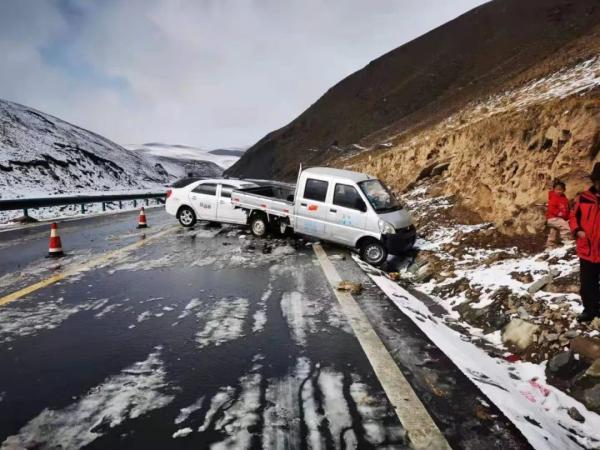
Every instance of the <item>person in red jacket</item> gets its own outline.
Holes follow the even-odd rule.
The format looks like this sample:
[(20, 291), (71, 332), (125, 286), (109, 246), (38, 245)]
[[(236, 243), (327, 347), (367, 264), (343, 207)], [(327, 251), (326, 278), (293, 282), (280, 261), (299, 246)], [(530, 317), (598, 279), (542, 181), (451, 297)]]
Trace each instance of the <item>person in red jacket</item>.
[(576, 240), (576, 247), (578, 256), (580, 260), (580, 293), (584, 309), (583, 313), (578, 318), (578, 322), (589, 322), (599, 315), (600, 311), (600, 182), (600, 163), (596, 163), (591, 174), (592, 186), (587, 190), (578, 195), (570, 217), (569, 226)]
[(548, 192), (548, 203), (546, 215), (547, 223), (549, 230), (547, 242), (547, 247), (550, 248), (557, 246), (559, 243), (559, 234), (561, 241), (571, 240), (571, 236), (568, 222), (569, 218), (569, 201), (565, 195), (566, 185), (561, 181), (556, 180), (553, 185), (553, 189)]

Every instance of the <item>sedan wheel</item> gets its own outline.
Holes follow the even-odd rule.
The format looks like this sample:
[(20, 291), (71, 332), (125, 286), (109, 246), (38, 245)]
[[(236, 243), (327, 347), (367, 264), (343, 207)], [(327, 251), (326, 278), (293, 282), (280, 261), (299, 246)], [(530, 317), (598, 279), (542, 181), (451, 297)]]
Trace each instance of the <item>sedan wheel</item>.
[(178, 217), (180, 224), (185, 227), (189, 227), (193, 226), (196, 222), (196, 216), (194, 212), (191, 208), (187, 207), (185, 207), (180, 210)]

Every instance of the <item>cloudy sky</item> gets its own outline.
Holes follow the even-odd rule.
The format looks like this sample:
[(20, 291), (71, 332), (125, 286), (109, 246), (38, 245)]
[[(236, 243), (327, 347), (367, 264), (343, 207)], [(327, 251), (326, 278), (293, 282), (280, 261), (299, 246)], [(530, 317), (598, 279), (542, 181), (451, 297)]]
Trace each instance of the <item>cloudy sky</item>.
[(0, 0), (0, 97), (28, 105), (99, 133), (122, 144), (160, 141), (209, 147), (251, 145), (268, 132), (288, 123), (338, 81), (384, 53), (485, 2), (481, 0)]

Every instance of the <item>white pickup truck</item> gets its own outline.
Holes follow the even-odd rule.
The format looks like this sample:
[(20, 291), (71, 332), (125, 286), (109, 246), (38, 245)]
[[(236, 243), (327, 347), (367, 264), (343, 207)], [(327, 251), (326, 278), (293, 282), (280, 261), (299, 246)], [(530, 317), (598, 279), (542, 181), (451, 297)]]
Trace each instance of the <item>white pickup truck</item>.
[(252, 233), (259, 237), (265, 236), (270, 225), (283, 233), (289, 228), (301, 234), (357, 248), (363, 260), (374, 265), (379, 265), (386, 261), (388, 254), (398, 255), (412, 248), (416, 238), (416, 232), (409, 213), (396, 199), (386, 186), (377, 179), (362, 173), (330, 168), (315, 167), (300, 171), (295, 188), (279, 184), (275, 185), (236, 189), (231, 194), (232, 205), (246, 211)]

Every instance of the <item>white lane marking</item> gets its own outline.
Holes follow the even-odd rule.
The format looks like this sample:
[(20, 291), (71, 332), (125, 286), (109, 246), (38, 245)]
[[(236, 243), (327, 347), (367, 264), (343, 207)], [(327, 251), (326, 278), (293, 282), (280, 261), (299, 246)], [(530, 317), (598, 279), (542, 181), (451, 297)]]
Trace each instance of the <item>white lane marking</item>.
[(335, 268), (320, 245), (316, 243), (313, 248), (320, 264), (357, 338), (398, 417), (406, 431), (413, 447), (419, 449), (450, 449), (449, 444), (400, 370), (369, 322), (366, 316), (350, 293), (336, 289), (341, 279)]

